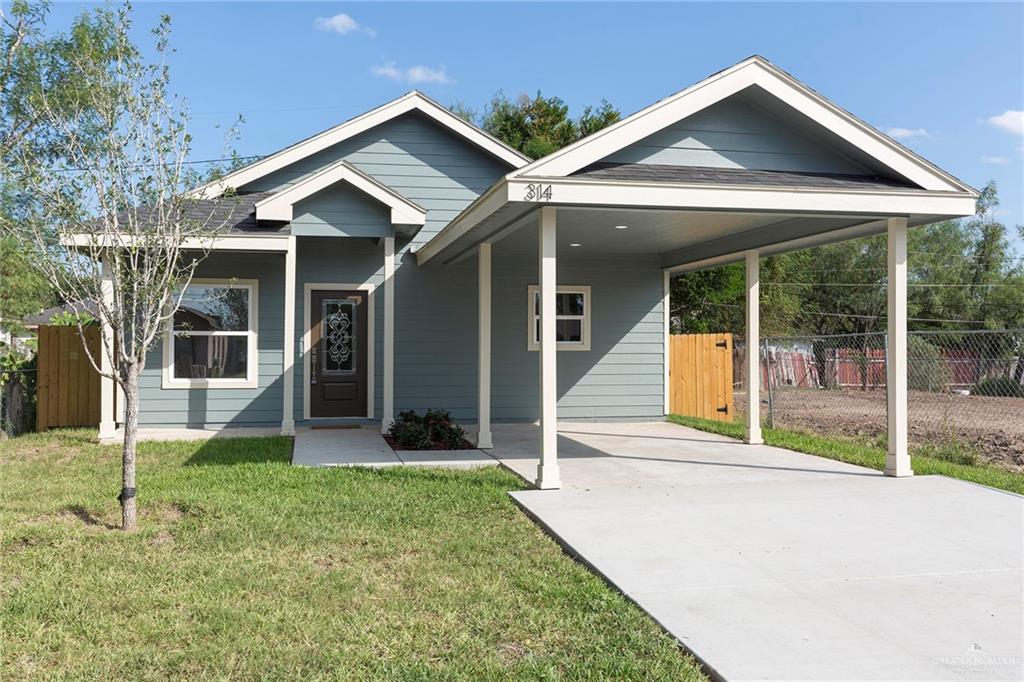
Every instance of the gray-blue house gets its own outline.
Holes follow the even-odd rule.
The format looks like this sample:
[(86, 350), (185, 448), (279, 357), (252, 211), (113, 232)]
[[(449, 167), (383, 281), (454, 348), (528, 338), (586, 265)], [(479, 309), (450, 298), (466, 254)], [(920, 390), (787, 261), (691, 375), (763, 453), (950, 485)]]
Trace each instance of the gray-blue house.
[[(541, 421), (539, 486), (558, 486), (556, 418), (613, 419), (662, 417), (667, 411), (668, 280), (671, 274), (745, 259), (747, 264), (748, 362), (757, 367), (758, 257), (772, 253), (882, 232), (889, 234), (890, 475), (909, 474), (906, 440), (906, 232), (908, 227), (974, 213), (976, 191), (833, 104), (760, 57), (752, 57), (554, 154), (533, 162), (416, 91), (275, 153), (195, 191), (207, 203), (242, 201), (244, 209), (204, 261), (162, 346), (152, 352), (141, 382), (142, 426), (206, 427), (271, 424), (290, 434), (298, 423), (345, 419), (373, 420), (386, 429), (398, 411), (445, 408), (457, 419), (475, 424), (479, 447), (491, 447), (491, 420)], [(748, 441), (759, 442), (757, 386), (751, 387)], [(117, 428), (112, 388), (106, 387), (102, 435)]]

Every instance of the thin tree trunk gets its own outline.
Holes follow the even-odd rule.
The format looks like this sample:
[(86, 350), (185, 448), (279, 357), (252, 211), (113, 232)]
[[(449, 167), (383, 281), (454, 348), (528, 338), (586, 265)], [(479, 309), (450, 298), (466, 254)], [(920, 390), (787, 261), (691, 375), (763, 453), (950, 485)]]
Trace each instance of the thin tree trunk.
[(137, 504), (136, 499), (136, 455), (138, 428), (138, 406), (139, 402), (138, 387), (138, 368), (134, 364), (125, 370), (124, 401), (125, 399), (124, 438), (122, 461), (122, 490), (119, 497), (122, 507), (122, 531), (133, 531), (136, 527)]

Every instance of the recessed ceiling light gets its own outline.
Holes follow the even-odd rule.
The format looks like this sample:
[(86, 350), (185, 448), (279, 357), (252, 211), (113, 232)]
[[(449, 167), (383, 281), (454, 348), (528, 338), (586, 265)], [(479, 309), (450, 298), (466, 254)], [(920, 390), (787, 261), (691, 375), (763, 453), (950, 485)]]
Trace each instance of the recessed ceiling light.
[(570, 243), (569, 246), (572, 247), (579, 247), (582, 245), (579, 243)]
[(617, 225), (616, 224), (615, 229), (619, 230), (623, 230), (628, 228), (628, 225)]

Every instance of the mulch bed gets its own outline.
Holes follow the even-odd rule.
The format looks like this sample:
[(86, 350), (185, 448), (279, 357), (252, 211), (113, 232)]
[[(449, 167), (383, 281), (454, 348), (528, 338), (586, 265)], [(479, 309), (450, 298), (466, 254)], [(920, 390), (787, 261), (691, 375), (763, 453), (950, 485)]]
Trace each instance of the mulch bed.
[(475, 445), (464, 438), (459, 447), (452, 448), (442, 443), (435, 443), (432, 447), (428, 448), (416, 449), (403, 447), (390, 435), (384, 434), (383, 438), (394, 451), (435, 451), (458, 450), (470, 450), (477, 449)]

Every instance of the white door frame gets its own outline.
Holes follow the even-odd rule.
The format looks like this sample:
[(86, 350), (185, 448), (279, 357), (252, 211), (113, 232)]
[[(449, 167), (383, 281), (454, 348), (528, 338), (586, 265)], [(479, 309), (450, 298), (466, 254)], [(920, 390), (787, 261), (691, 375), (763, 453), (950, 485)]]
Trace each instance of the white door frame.
[(375, 345), (374, 335), (375, 325), (375, 284), (369, 281), (361, 283), (332, 283), (308, 282), (304, 283), (302, 350), (303, 378), (303, 420), (343, 419), (336, 417), (310, 417), (310, 390), (311, 370), (308, 360), (311, 349), (311, 294), (313, 290), (341, 291), (350, 290), (368, 291), (367, 310), (367, 411), (366, 418), (374, 419), (375, 355), (374, 351)]

